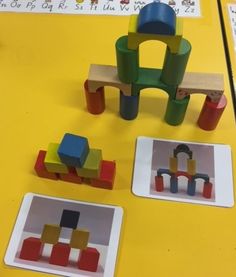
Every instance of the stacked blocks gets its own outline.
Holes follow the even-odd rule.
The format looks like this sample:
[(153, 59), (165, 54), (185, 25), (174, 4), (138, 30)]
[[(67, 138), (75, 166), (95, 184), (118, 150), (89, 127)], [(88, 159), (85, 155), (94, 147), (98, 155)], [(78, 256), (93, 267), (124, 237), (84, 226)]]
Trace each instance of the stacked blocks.
[(40, 150), (34, 167), (36, 172), (39, 177), (47, 178), (55, 180), (59, 179), (65, 181), (81, 184), (83, 182), (90, 183), (92, 186), (109, 189), (113, 188), (116, 170), (116, 165), (115, 161), (111, 161), (103, 160), (102, 155), (102, 151), (99, 149), (94, 149), (90, 148), (87, 138), (67, 133), (66, 132), (60, 144), (56, 143), (50, 143), (47, 151)]
[[(42, 256), (43, 249), (45, 243), (52, 245), (52, 248), (49, 259), (49, 263), (55, 265), (64, 266), (68, 266), (70, 256), (71, 248), (78, 249), (78, 254), (77, 267), (83, 270), (96, 272), (98, 267), (99, 260), (100, 254), (97, 249), (92, 247), (88, 247), (89, 237), (89, 231), (80, 229), (76, 229), (79, 221), (80, 213), (81, 212), (69, 210), (63, 210), (61, 218), (59, 225), (45, 224), (40, 238), (31, 237), (24, 239), (20, 253), (19, 258), (22, 259), (32, 261), (39, 261)], [(73, 229), (71, 237), (69, 243), (60, 242), (60, 235), (62, 228), (68, 228)]]
[[(184, 176), (188, 179), (187, 192), (188, 195), (193, 196), (196, 194), (196, 180), (199, 179), (203, 180), (204, 184), (203, 186), (202, 197), (210, 199), (212, 194), (212, 188), (213, 186), (208, 175), (200, 173), (196, 173), (196, 161), (192, 157), (193, 153), (186, 144), (180, 144), (174, 149), (173, 153), (173, 157), (169, 157), (169, 169), (161, 168), (157, 169), (157, 174), (155, 177), (155, 183), (156, 191), (160, 192), (164, 191), (164, 185), (165, 187), (163, 176), (165, 174), (170, 176), (170, 193), (178, 193), (178, 176)], [(184, 153), (188, 156), (187, 163), (187, 172), (178, 170), (178, 157), (177, 157), (179, 153)]]
[[(191, 93), (201, 93), (206, 95), (206, 100), (203, 106), (197, 122), (200, 128), (207, 130), (211, 130), (215, 129), (227, 104), (227, 100), (223, 94), (224, 90), (224, 82), (222, 74), (189, 73), (185, 72), (191, 51), (191, 43), (183, 37), (183, 22), (181, 18), (177, 18), (175, 12), (169, 5), (158, 2), (154, 2), (148, 4), (141, 9), (139, 15), (131, 15), (128, 31), (128, 35), (120, 37), (115, 44), (116, 51), (117, 67), (108, 65), (91, 65), (88, 78), (85, 83), (85, 92), (88, 111), (93, 114), (98, 114), (103, 112), (105, 108), (104, 85), (113, 86), (119, 88), (120, 92), (120, 114), (123, 119), (132, 120), (138, 116), (139, 100), (141, 90), (147, 88), (156, 88), (166, 91), (169, 96), (166, 110), (164, 118), (167, 123), (171, 125), (180, 125), (184, 119)], [(166, 43), (166, 49), (164, 61), (162, 69), (145, 68), (139, 67), (139, 46), (143, 41), (155, 40)]]

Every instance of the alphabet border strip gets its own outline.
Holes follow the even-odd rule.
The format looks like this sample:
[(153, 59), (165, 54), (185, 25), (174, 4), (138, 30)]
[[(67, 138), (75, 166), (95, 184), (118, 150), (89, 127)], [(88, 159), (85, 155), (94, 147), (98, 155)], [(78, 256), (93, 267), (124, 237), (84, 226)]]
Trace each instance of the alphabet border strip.
[[(29, 1), (21, 0), (0, 0), (0, 12), (8, 12), (31, 13), (46, 13), (73, 14), (116, 15), (123, 15), (138, 14), (141, 8), (145, 5), (154, 1), (150, 0), (27, 0)], [(162, 2), (168, 4), (173, 7), (177, 15), (183, 17), (201, 17), (200, 0), (153, 0), (157, 2)]]

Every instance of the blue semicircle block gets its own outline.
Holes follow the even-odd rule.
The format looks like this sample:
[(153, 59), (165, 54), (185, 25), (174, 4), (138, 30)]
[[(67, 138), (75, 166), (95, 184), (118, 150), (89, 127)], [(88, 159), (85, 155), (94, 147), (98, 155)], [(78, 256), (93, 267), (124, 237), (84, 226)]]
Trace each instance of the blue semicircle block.
[(169, 5), (162, 3), (157, 2), (153, 2), (151, 3), (146, 5), (141, 9), (138, 17), (138, 21), (137, 32), (140, 33), (154, 34), (167, 35), (175, 35), (176, 29), (176, 15), (174, 11)]

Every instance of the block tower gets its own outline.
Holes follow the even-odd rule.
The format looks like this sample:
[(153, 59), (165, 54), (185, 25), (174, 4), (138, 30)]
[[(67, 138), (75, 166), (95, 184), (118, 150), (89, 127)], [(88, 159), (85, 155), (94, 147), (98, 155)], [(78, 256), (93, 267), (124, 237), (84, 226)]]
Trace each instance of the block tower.
[[(49, 258), (49, 263), (55, 265), (63, 266), (65, 267), (69, 265), (69, 263), (71, 248), (78, 250), (78, 257), (76, 265), (78, 269), (89, 271), (96, 272), (98, 267), (100, 254), (98, 250), (92, 247), (88, 247), (89, 237), (90, 234), (88, 230), (81, 229), (77, 228), (78, 222), (79, 222), (80, 212), (71, 210), (63, 210), (61, 218), (59, 225), (45, 224), (40, 238), (36, 237), (29, 237), (24, 240), (20, 251), (19, 258), (30, 261), (39, 261), (42, 257), (43, 250), (46, 243), (52, 245), (52, 249)], [(68, 228), (72, 229), (72, 233), (69, 242), (70, 243), (60, 242), (60, 234), (63, 228)]]
[(102, 151), (99, 149), (93, 149), (89, 147), (88, 139), (77, 135), (66, 133), (63, 138), (60, 144), (58, 143), (50, 143), (48, 147), (47, 151), (41, 150), (39, 152), (34, 168), (38, 176), (55, 180), (59, 179), (65, 181), (71, 182), (79, 184), (84, 182), (96, 187), (108, 189), (112, 189), (114, 184), (116, 165), (115, 161), (111, 161), (103, 160), (102, 155)]
[[(203, 180), (204, 184), (203, 185), (202, 197), (210, 199), (212, 194), (212, 188), (213, 186), (208, 175), (206, 174), (196, 172), (196, 160), (192, 159), (192, 152), (186, 144), (180, 144), (174, 149), (173, 153), (173, 157), (169, 157), (169, 169), (161, 168), (157, 169), (157, 176), (155, 176), (155, 183), (156, 191), (160, 192), (164, 191), (164, 182), (163, 175), (165, 174), (170, 176), (170, 193), (178, 193), (178, 177), (183, 176), (188, 177), (187, 194), (194, 197), (196, 191), (196, 180), (199, 179)], [(178, 170), (178, 153), (184, 153), (188, 156), (187, 161), (187, 172)]]
[[(227, 104), (226, 98), (223, 94), (224, 90), (223, 74), (189, 73), (185, 72), (191, 50), (191, 45), (189, 41), (184, 38), (182, 30), (183, 24), (182, 19), (177, 17), (173, 9), (165, 3), (153, 2), (143, 7), (140, 11), (139, 15), (131, 15), (129, 24), (128, 35), (120, 37), (116, 42), (115, 46), (116, 50), (117, 66), (95, 65), (91, 65), (88, 78), (85, 83), (85, 92), (88, 111), (93, 114), (99, 114), (103, 112), (105, 108), (104, 86), (108, 85), (119, 88), (120, 92), (120, 113), (121, 117), (127, 120), (133, 120), (138, 114), (140, 93), (143, 88), (157, 88), (166, 91), (169, 97), (165, 114), (165, 121), (171, 125), (180, 125), (184, 119), (191, 94), (196, 93), (206, 94), (206, 98), (199, 117), (198, 122), (199, 127), (206, 130), (211, 130), (215, 129)], [(166, 44), (166, 52), (162, 69), (143, 68), (139, 66), (139, 46), (143, 41), (153, 40), (160, 41)]]

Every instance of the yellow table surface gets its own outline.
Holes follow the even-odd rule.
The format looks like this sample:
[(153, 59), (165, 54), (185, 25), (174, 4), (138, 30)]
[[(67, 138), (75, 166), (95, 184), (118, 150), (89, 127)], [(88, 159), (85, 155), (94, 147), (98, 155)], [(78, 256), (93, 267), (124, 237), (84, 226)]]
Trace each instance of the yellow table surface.
[[(184, 35), (192, 44), (193, 48), (187, 71), (208, 72), (223, 72), (225, 77), (225, 94), (230, 101), (217, 129), (211, 132), (204, 131), (195, 126), (205, 95), (192, 95), (183, 125), (174, 127), (167, 125), (163, 119), (167, 101), (167, 94), (151, 89), (142, 92), (139, 115), (135, 121), (125, 121), (118, 116), (119, 100), (117, 89), (108, 87), (106, 91), (106, 110), (102, 115), (96, 116), (87, 113), (83, 90), (83, 85), (91, 63), (106, 64), (116, 64), (114, 44), (117, 38), (127, 33), (129, 17), (25, 14), (0, 14), (0, 67), (1, 113), (0, 126), (1, 130), (0, 147), (1, 192), (0, 213), (0, 252), (1, 260), (0, 277), (11, 276), (39, 276), (40, 273), (14, 268), (4, 264), (3, 259), (23, 196), (28, 192), (32, 192), (57, 197), (100, 203), (118, 205), (124, 207), (124, 216), (115, 274), (120, 277), (157, 276), (164, 277), (223, 276), (236, 277), (236, 208), (222, 208), (148, 199), (134, 196), (131, 192), (132, 175), (136, 137), (141, 136), (201, 142), (231, 144), (233, 154), (236, 150), (236, 137), (235, 124), (230, 94), (216, 1), (211, 0), (202, 2), (203, 17), (196, 19), (186, 19), (184, 23)], [(117, 161), (117, 172), (114, 190), (110, 191), (87, 186), (43, 179), (36, 176), (33, 169), (38, 150), (47, 148), (48, 142), (59, 142), (66, 131), (72, 133), (88, 137), (91, 147), (102, 149), (104, 158)], [(141, 66), (159, 67), (162, 65), (165, 45), (159, 42), (141, 45)]]

